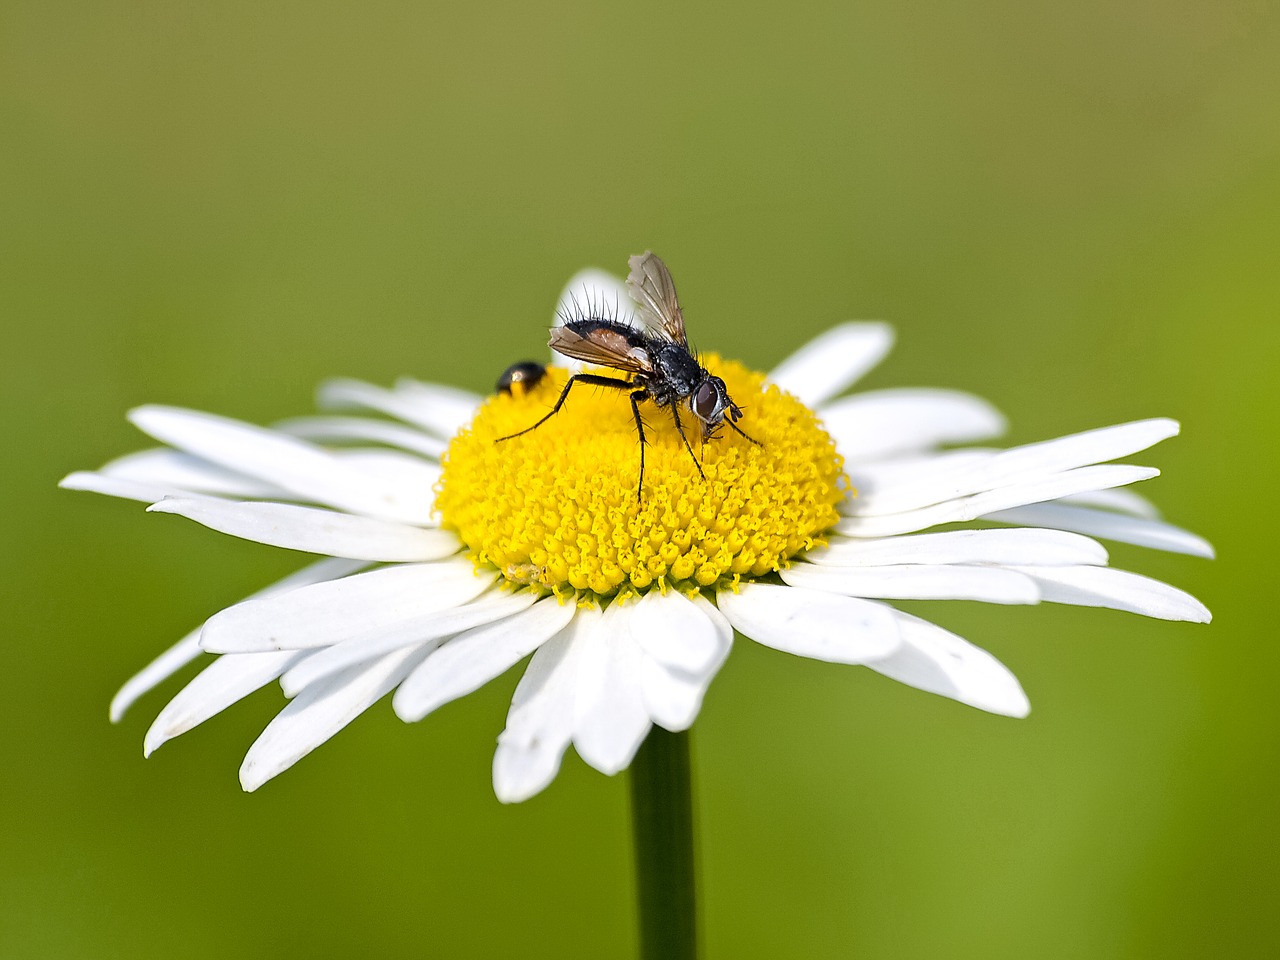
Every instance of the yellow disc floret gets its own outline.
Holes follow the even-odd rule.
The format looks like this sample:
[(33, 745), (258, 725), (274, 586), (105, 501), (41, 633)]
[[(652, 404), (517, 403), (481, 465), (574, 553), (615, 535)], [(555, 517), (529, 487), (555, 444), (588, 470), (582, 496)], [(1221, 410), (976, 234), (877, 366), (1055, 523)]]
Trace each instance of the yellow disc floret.
[(531, 388), (491, 397), (449, 445), (436, 502), (445, 527), (457, 531), (476, 564), (496, 568), (512, 584), (540, 586), (564, 597), (573, 594), (624, 595), (657, 587), (691, 591), (779, 571), (796, 553), (814, 546), (838, 518), (836, 507), (848, 488), (840, 456), (813, 413), (796, 398), (764, 383), (764, 375), (712, 355), (701, 358), (708, 371), (724, 379), (729, 394), (745, 414), (739, 424), (755, 444), (725, 425), (704, 445), (701, 425), (684, 402), (679, 407), (684, 430), (705, 474), (705, 481), (676, 430), (671, 409), (642, 402), (646, 439), (643, 490), (640, 486), (640, 445), (626, 392), (577, 385), (557, 415), (530, 433), (499, 441), (532, 425), (547, 413), (564, 387), (569, 372), (556, 367)]

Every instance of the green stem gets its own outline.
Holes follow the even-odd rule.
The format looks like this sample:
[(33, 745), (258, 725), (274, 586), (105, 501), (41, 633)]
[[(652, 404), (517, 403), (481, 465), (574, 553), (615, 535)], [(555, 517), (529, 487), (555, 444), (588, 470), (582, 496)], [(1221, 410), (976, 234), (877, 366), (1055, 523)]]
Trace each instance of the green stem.
[(655, 726), (649, 734), (632, 763), (630, 777), (642, 960), (696, 960), (698, 948), (693, 815), (688, 731), (674, 734)]

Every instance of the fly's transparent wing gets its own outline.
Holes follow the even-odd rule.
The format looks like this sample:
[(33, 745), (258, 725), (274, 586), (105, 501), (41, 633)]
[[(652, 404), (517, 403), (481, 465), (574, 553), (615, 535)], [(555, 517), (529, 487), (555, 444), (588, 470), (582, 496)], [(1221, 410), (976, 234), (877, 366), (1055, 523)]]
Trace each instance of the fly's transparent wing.
[(571, 358), (636, 374), (650, 374), (653, 369), (649, 352), (634, 343), (618, 329), (603, 325), (595, 328), (577, 331), (564, 326), (552, 328), (549, 346), (558, 353)]
[(664, 262), (649, 250), (642, 254), (630, 257), (628, 262), (630, 270), (626, 283), (628, 293), (638, 306), (641, 319), (651, 331), (679, 345), (687, 347), (687, 340), (684, 322), (673, 279)]

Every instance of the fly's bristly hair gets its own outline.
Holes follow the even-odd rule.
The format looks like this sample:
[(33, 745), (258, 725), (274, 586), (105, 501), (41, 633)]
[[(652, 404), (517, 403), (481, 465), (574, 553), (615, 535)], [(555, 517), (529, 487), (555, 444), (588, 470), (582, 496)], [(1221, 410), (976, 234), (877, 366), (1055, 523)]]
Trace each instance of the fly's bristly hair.
[(577, 294), (572, 291), (568, 292), (567, 300), (562, 300), (557, 309), (556, 316), (561, 326), (577, 323), (595, 321), (635, 329), (637, 325), (635, 312), (626, 310), (619, 299), (615, 294), (612, 303), (608, 302), (607, 295), (601, 291), (597, 302), (593, 302), (591, 287), (583, 286), (582, 294), (585, 305), (579, 302)]

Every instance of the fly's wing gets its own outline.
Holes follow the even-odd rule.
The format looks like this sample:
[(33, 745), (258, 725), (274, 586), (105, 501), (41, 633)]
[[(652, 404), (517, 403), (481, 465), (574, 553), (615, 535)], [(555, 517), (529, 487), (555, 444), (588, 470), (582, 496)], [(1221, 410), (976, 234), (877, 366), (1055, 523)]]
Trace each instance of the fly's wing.
[(628, 262), (630, 270), (626, 283), (628, 293), (638, 306), (641, 319), (654, 333), (687, 348), (687, 340), (684, 322), (673, 279), (664, 262), (649, 250), (642, 254), (630, 257)]
[(555, 351), (571, 358), (636, 374), (650, 374), (653, 370), (649, 352), (635, 345), (619, 330), (604, 326), (575, 330), (567, 326), (559, 326), (551, 329), (549, 345)]

